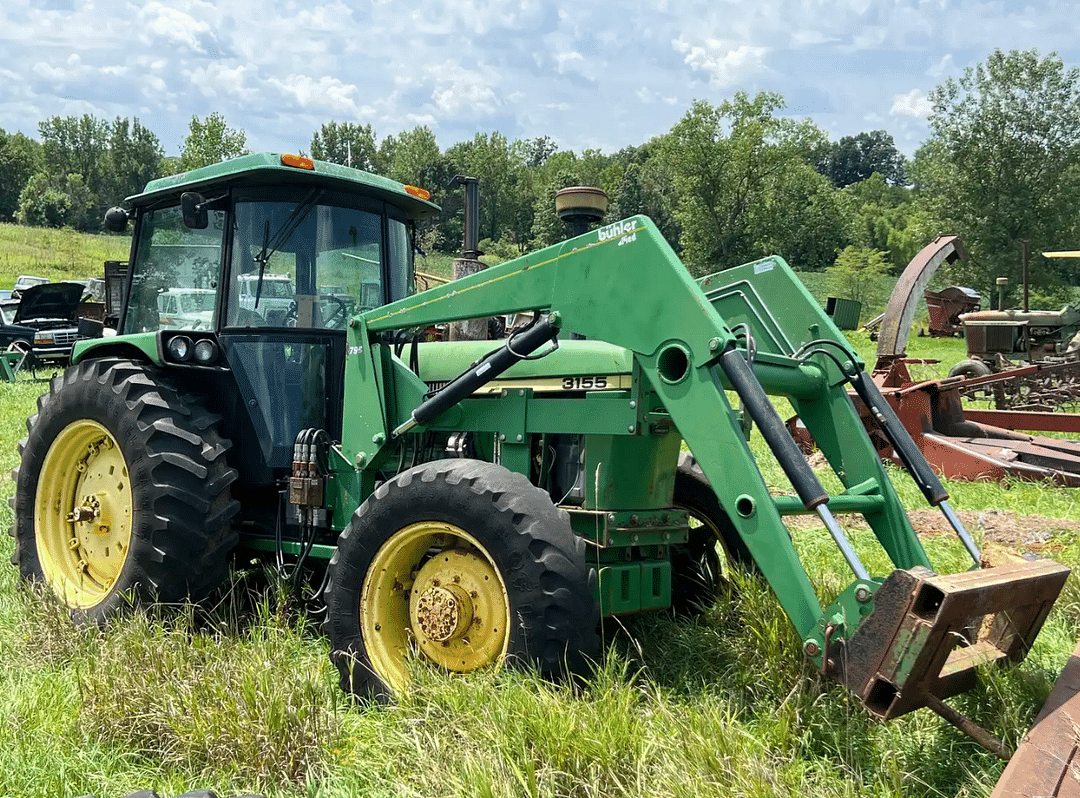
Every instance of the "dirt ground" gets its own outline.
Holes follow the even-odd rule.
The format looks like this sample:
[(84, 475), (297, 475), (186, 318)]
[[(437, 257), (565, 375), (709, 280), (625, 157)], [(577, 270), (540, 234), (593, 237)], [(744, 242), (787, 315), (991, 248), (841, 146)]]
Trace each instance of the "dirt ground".
[[(1016, 551), (1037, 552), (1049, 545), (1054, 537), (1080, 533), (1080, 522), (1067, 519), (1051, 518), (1038, 515), (1028, 515), (1020, 516), (1013, 512), (1001, 510), (961, 511), (956, 512), (962, 524), (975, 536), (980, 531), (985, 541), (983, 548), (990, 560), (999, 559), (993, 552)], [(914, 530), (921, 535), (952, 535), (953, 531), (941, 510), (927, 508), (907, 512)], [(795, 527), (819, 527), (821, 523), (817, 516), (790, 516), (784, 521)], [(864, 529), (868, 526), (861, 516), (842, 515), (837, 517), (842, 527), (853, 529)]]

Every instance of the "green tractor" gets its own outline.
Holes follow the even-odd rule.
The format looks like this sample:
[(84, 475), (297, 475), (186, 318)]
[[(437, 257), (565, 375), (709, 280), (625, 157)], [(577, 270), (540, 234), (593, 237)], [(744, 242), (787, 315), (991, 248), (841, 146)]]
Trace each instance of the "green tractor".
[[(126, 297), (118, 336), (82, 342), (29, 421), (14, 495), (16, 561), (23, 579), (45, 582), (81, 621), (98, 621), (130, 605), (203, 599), (226, 579), (235, 557), (266, 556), (314, 571), (331, 649), (345, 691), (379, 700), (406, 688), (413, 658), (456, 673), (520, 662), (553, 677), (585, 671), (600, 653), (599, 618), (669, 608), (688, 614), (714, 598), (725, 566), (754, 569), (770, 584), (802, 640), (803, 653), (884, 719), (930, 705), (971, 686), (978, 664), (1023, 659), (1069, 572), (1051, 561), (980, 570), (980, 553), (950, 507), (945, 492), (844, 337), (777, 256), (695, 280), (648, 218), (630, 217), (423, 293), (413, 293), (414, 224), (437, 211), (424, 191), (349, 168), (292, 156), (256, 154), (153, 182), (108, 217), (116, 228), (135, 221)], [(954, 576), (935, 573), (850, 399), (849, 384), (877, 419), (930, 504), (941, 507), (974, 562), (971, 570)], [(821, 518), (854, 575), (848, 589), (822, 607), (782, 518), (808, 512)], [(790, 437), (769, 396), (789, 399), (832, 466), (840, 489), (827, 492)], [(532, 321), (498, 341), (425, 341), (425, 330), (454, 321), (523, 315)], [(861, 514), (895, 567), (890, 573), (870, 574), (833, 513)], [(770, 492), (751, 453), (744, 417), (751, 418), (792, 485), (790, 491)], [(213, 312), (196, 326), (160, 311), (159, 296), (214, 291)]]

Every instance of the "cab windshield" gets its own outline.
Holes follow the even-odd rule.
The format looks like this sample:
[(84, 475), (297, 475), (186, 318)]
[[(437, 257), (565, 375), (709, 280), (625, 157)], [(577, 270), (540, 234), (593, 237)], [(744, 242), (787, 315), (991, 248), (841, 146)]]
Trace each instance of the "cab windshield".
[[(133, 264), (129, 298), (122, 333), (156, 332), (161, 329), (194, 326), (190, 314), (197, 312), (200, 329), (284, 327), (315, 329), (344, 329), (350, 316), (407, 295), (412, 277), (412, 250), (406, 222), (378, 212), (334, 204), (317, 191), (266, 190), (248, 200), (244, 195), (234, 204), (231, 219), (225, 210), (210, 210), (206, 229), (186, 228), (178, 205), (143, 212)], [(218, 294), (224, 294), (223, 319), (217, 320)], [(222, 252), (229, 245), (229, 261), (222, 265)]]
[(184, 226), (179, 206), (173, 206), (145, 212), (142, 217), (132, 273), (129, 299), (123, 325), (123, 333), (155, 332), (160, 329), (185, 325), (176, 321), (175, 314), (180, 309), (168, 307), (173, 301), (170, 297), (200, 296), (198, 310), (212, 312), (220, 272), (221, 250), (225, 225), (225, 212), (220, 210), (209, 212), (209, 223), (205, 229), (191, 229)]
[(390, 219), (385, 241), (381, 214), (323, 203), (314, 192), (293, 201), (238, 201), (233, 215), (231, 257), (227, 279), (226, 327), (283, 327), (343, 329), (352, 314), (384, 304), (385, 300), (383, 262), (394, 277), (389, 287), (392, 298), (402, 296), (412, 270), (405, 223)]

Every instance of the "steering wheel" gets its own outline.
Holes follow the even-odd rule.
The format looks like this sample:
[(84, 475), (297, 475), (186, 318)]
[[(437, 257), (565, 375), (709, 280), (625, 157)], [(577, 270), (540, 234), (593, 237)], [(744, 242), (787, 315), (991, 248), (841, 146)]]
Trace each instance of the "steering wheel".
[(282, 326), (289, 327), (295, 327), (298, 319), (298, 303), (294, 300), (292, 300), (282, 320)]
[(244, 308), (239, 308), (236, 313), (236, 318), (233, 323), (234, 326), (247, 327), (261, 327), (267, 325), (262, 316), (255, 311)]
[(323, 326), (332, 329), (343, 329), (346, 327), (349, 314), (349, 304), (339, 297), (331, 294), (325, 294), (320, 297), (323, 300), (329, 300), (336, 304), (336, 306), (328, 317), (323, 320)]

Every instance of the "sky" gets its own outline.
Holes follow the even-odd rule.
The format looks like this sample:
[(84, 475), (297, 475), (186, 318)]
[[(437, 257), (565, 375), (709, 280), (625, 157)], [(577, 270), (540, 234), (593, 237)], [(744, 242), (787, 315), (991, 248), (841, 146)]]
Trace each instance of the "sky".
[(441, 149), (495, 129), (511, 140), (549, 135), (561, 149), (614, 151), (668, 132), (698, 98), (716, 104), (738, 92), (780, 92), (792, 117), (810, 118), (833, 139), (879, 128), (890, 132), (900, 150), (910, 156), (927, 136), (928, 93), (946, 78), (957, 78), (997, 48), (1056, 51), (1070, 67), (1080, 62), (1075, 5), (1065, 0), (1034, 3), (993, 0), (623, 0), (560, 2), (545, 0), (339, 0), (151, 1), (99, 0), (1, 0), (0, 11), (0, 128), (38, 138), (37, 122), (52, 116), (136, 117), (159, 137), (167, 155), (179, 155), (192, 116), (221, 112), (231, 127), (244, 129), (251, 151), (308, 151), (312, 133), (328, 121), (371, 124), (378, 139), (424, 124), (433, 130)]

